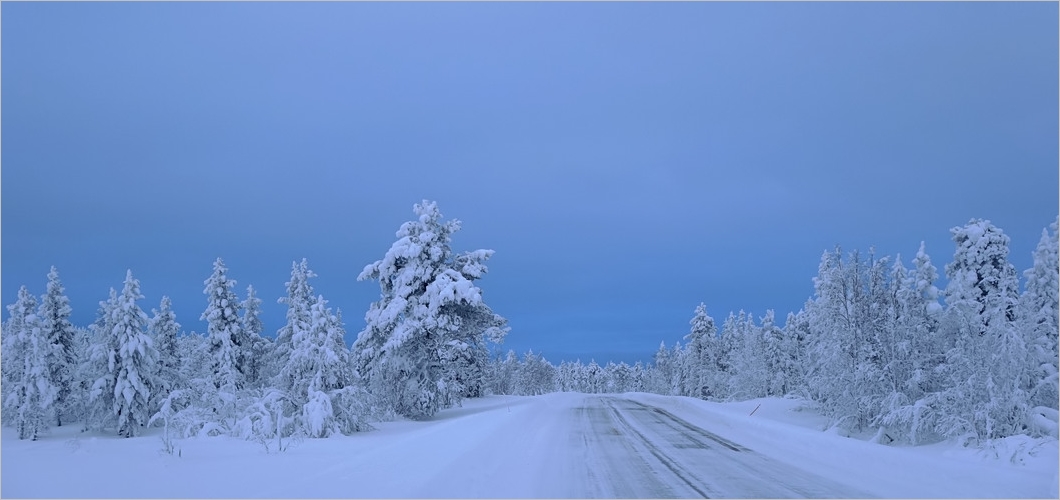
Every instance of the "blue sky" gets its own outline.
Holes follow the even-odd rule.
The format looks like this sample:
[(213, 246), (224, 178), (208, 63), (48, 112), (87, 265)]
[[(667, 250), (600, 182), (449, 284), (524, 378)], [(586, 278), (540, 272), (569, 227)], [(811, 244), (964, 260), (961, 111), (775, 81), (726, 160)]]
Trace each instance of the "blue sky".
[(119, 289), (127, 268), (140, 280), (147, 312), (168, 294), (184, 330), (204, 331), (202, 287), (216, 257), (223, 257), (242, 295), (251, 283), (265, 302), (266, 334), (273, 335), (284, 319), (280, 298), (293, 260), (308, 258), (316, 290), (342, 311), (351, 339), (363, 326), (363, 314), (379, 294), (376, 283), (355, 281), (361, 269), (384, 254), (417, 201), (436, 199), (444, 215), (465, 222), (453, 242), (454, 250), (495, 249), (488, 276), (480, 282), (486, 300), (513, 328), (503, 348), (542, 351), (547, 359), (648, 360), (660, 341), (680, 341), (699, 302), (720, 322), (730, 311), (775, 309), (779, 320), (809, 299), (821, 253), (835, 246), (912, 259), (922, 239), (939, 270), (953, 257), (949, 229), (976, 217), (989, 218), (1012, 238), (1012, 261), (1020, 271), (1031, 265), (1031, 250), (1058, 210), (1058, 5), (1047, 3), (2, 3), (2, 77), (0, 232), (3, 305), (13, 303), (20, 284), (42, 294), (50, 265), (58, 266), (79, 325), (88, 325), (111, 286)]

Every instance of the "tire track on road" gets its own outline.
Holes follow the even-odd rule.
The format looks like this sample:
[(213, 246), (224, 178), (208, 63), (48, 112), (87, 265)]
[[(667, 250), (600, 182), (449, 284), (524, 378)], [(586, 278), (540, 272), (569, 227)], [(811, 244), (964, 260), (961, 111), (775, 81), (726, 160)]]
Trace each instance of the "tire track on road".
[(694, 480), (694, 475), (664, 453), (655, 444), (636, 428), (623, 416), (621, 411), (614, 406), (614, 399), (608, 398), (603, 401), (610, 410), (613, 418), (632, 435), (636, 436), (640, 440), (640, 444), (646, 449), (663, 465), (669, 470), (680, 480), (703, 498), (709, 498), (712, 496), (707, 493), (708, 488), (703, 487)]
[[(733, 451), (740, 452), (747, 452), (754, 451), (745, 447), (692, 424), (678, 417), (663, 409), (631, 400), (623, 400), (636, 405), (646, 410), (666, 417), (667, 418), (659, 420), (676, 430), (681, 431), (671, 424), (676, 424), (694, 433), (717, 443)], [(695, 440), (692, 436), (686, 434), (690, 439)]]
[(610, 397), (605, 402), (625, 428), (645, 444), (647, 449), (682, 482), (703, 496), (738, 498), (790, 498), (795, 497), (818, 498), (832, 497), (849, 498), (867, 498), (865, 494), (792, 465), (771, 458), (690, 423), (663, 409), (628, 399)]

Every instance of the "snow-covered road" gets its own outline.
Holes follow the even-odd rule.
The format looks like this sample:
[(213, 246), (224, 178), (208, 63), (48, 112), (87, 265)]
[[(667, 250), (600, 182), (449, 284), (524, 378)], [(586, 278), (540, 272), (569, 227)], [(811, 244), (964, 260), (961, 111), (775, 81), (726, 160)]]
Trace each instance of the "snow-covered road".
[(20, 441), (10, 427), (2, 430), (0, 497), (73, 498), (602, 498), (728, 497), (1057, 498), (1057, 441), (1017, 440), (1009, 451), (993, 459), (949, 443), (914, 447), (884, 446), (821, 431), (822, 418), (811, 411), (798, 411), (799, 400), (772, 398), (735, 403), (714, 403), (688, 398), (644, 394), (598, 395), (558, 393), (532, 397), (494, 396), (466, 401), (464, 407), (445, 410), (427, 421), (387, 421), (368, 433), (300, 441), (281, 453), (267, 453), (260, 444), (229, 437), (181, 439), (177, 443), (181, 456), (161, 454), (160, 429), (149, 429), (146, 436), (122, 440), (111, 433), (79, 432), (79, 426), (63, 426), (37, 442)]
[(573, 492), (577, 497), (642, 498), (792, 498), (796, 497), (827, 498), (832, 497), (859, 498), (871, 495), (775, 460), (678, 418), (664, 409), (617, 396), (592, 396), (585, 398), (583, 405), (575, 408), (577, 426), (571, 428), (573, 439), (581, 442), (586, 460), (580, 462), (583, 491)]

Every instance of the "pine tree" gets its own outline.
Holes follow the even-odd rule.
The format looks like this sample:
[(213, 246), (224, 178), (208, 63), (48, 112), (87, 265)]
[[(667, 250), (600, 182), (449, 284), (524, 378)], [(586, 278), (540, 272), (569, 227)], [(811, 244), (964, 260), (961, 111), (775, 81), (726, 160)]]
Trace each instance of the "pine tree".
[(674, 362), (671, 356), (671, 352), (667, 348), (664, 342), (660, 342), (660, 346), (653, 357), (654, 365), (654, 370), (652, 370), (651, 382), (648, 391), (664, 395), (676, 395), (673, 389), (672, 381), (674, 376)]
[(153, 339), (158, 355), (158, 360), (155, 377), (158, 383), (155, 393), (155, 403), (151, 407), (156, 410), (159, 403), (167, 397), (172, 391), (185, 385), (180, 369), (181, 363), (178, 341), (181, 325), (176, 322), (176, 318), (169, 296), (163, 296), (160, 303), (159, 310), (154, 310), (148, 328), (149, 336)]
[(49, 377), (58, 387), (56, 414), (56, 425), (60, 427), (73, 391), (75, 366), (74, 338), (75, 330), (69, 319), (72, 311), (55, 267), (53, 265), (48, 275), (48, 282), (46, 292), (42, 298), (38, 315), (47, 343), (58, 346), (57, 350), (50, 351), (55, 359), (49, 359), (47, 363), (51, 373)]
[(286, 282), (287, 296), (279, 298), (278, 303), (287, 305), (286, 322), (277, 332), (276, 339), (272, 346), (270, 358), (272, 367), (269, 373), (276, 374), (285, 366), (290, 356), (292, 339), (296, 332), (309, 330), (311, 322), (310, 308), (315, 295), (312, 287), (309, 283), (309, 279), (317, 276), (308, 267), (307, 261), (303, 258), (300, 263), (292, 262), (290, 281)]
[[(739, 354), (739, 350), (741, 341), (740, 332), (745, 319), (738, 318), (731, 310), (722, 326), (718, 344), (718, 354), (716, 358), (717, 368), (715, 372), (715, 398), (721, 402), (734, 396), (734, 388), (732, 381), (738, 374), (738, 362), (736, 358)], [(680, 347), (675, 344), (675, 348)]]
[(108, 300), (99, 302), (96, 321), (91, 325), (91, 332), (88, 350), (88, 358), (83, 367), (83, 373), (89, 382), (86, 403), (86, 417), (85, 428), (103, 430), (114, 423), (114, 408), (116, 404), (113, 388), (116, 384), (115, 371), (116, 357), (120, 346), (116, 334), (116, 317), (115, 311), (119, 306), (119, 298), (115, 288), (110, 288)]
[(1047, 229), (1043, 229), (1041, 238), (1033, 254), (1033, 266), (1024, 272), (1026, 280), (1025, 290), (1020, 300), (1023, 313), (1023, 329), (1026, 333), (1031, 366), (1037, 368), (1029, 371), (1025, 387), (1029, 391), (1031, 404), (1056, 409), (1058, 404), (1058, 335), (1060, 328), (1060, 299), (1057, 294), (1060, 289), (1060, 279), (1058, 267), (1058, 220)]
[(245, 357), (244, 368), (246, 372), (247, 386), (258, 387), (268, 375), (267, 358), (271, 350), (270, 342), (261, 335), (263, 325), (260, 319), (262, 299), (257, 298), (255, 290), (252, 285), (248, 285), (246, 298), (242, 304), (243, 315), (241, 319), (241, 330), (244, 341), (248, 343), (243, 350)]
[(766, 395), (775, 396), (783, 396), (787, 394), (789, 389), (789, 381), (790, 374), (793, 370), (792, 361), (789, 353), (785, 350), (790, 347), (785, 341), (783, 330), (775, 324), (775, 313), (770, 308), (762, 319), (760, 329), (764, 347), (764, 351), (761, 353), (764, 364), (766, 379)]
[(73, 348), (74, 360), (72, 376), (73, 382), (71, 394), (65, 405), (65, 410), (67, 414), (67, 420), (71, 422), (81, 422), (83, 431), (88, 430), (91, 424), (89, 411), (90, 407), (89, 398), (94, 380), (95, 368), (91, 361), (91, 349), (93, 338), (92, 327), (85, 328), (77, 327), (75, 330)]
[(212, 275), (204, 282), (205, 288), (203, 293), (208, 296), (208, 304), (200, 319), (208, 322), (207, 334), (209, 342), (209, 350), (212, 361), (213, 380), (215, 388), (225, 393), (232, 394), (243, 387), (246, 381), (244, 369), (249, 354), (244, 352), (242, 326), (238, 311), (240, 303), (233, 289), (237, 282), (226, 277), (227, 269), (224, 265), (222, 259), (218, 258), (214, 263)]
[(783, 366), (787, 367), (785, 371), (785, 379), (787, 383), (786, 394), (793, 394), (805, 397), (808, 393), (806, 379), (809, 361), (807, 354), (810, 336), (810, 330), (808, 316), (804, 309), (796, 313), (788, 313), (783, 329), (783, 347), (782, 352), (786, 354)]
[[(443, 221), (436, 204), (426, 200), (413, 208), (419, 219), (403, 224), (396, 235), (398, 239), (382, 259), (365, 267), (358, 280), (378, 280), (381, 291), (380, 300), (372, 304), (365, 317), (367, 325), (359, 334), (353, 348), (360, 374), (368, 381), (371, 391), (387, 405), (406, 417), (418, 419), (431, 416), (444, 405), (446, 396), (444, 356), (447, 343), (461, 327), (461, 317), (449, 313), (449, 308), (456, 306), (474, 307), (482, 302), (480, 289), (457, 266), (449, 245), (451, 237), (461, 226), (458, 220)], [(489, 249), (472, 252), (479, 263), (493, 254)]]
[(708, 399), (714, 396), (715, 389), (714, 384), (717, 350), (717, 329), (713, 319), (707, 314), (705, 304), (701, 303), (696, 307), (693, 318), (690, 322), (691, 330), (685, 337), (689, 360), (689, 382), (691, 395), (698, 398)]
[(1021, 386), (1026, 364), (1026, 346), (1016, 324), (1018, 317), (1018, 285), (1016, 271), (1007, 259), (1009, 239), (1000, 229), (981, 219), (972, 219), (967, 225), (951, 229), (956, 247), (953, 261), (945, 267), (949, 281), (946, 290), (948, 307), (946, 319), (947, 335), (955, 341), (947, 356), (945, 371), (949, 378), (943, 401), (942, 433), (949, 436), (981, 439), (991, 439), (1016, 434), (1022, 428), (1027, 411), (1027, 396)]
[(116, 421), (118, 435), (122, 437), (133, 437), (139, 433), (139, 428), (146, 424), (151, 415), (151, 395), (157, 382), (154, 378), (158, 356), (152, 339), (147, 335), (148, 317), (136, 303), (142, 297), (138, 280), (134, 279), (130, 269), (127, 274), (121, 295), (115, 296), (112, 292), (112, 300), (103, 306), (107, 315), (99, 344), (93, 357), (103, 375), (97, 379), (92, 388), (93, 398), (110, 404), (111, 415)]
[[(24, 285), (19, 290), (17, 302), (7, 306), (10, 316), (3, 326), (3, 333), (0, 337), (0, 355), (2, 359), (0, 366), (2, 373), (2, 382), (1, 386), (3, 398), (3, 415), (15, 415), (17, 406), (9, 406), (8, 402), (15, 386), (21, 381), (24, 368), (23, 358), (25, 331), (32, 328), (32, 324), (27, 324), (27, 318), (34, 317), (37, 306), (36, 300)], [(10, 416), (4, 422), (10, 424)]]
[(55, 408), (59, 386), (54, 378), (56, 371), (54, 366), (62, 353), (60, 345), (51, 343), (36, 312), (36, 301), (23, 286), (19, 292), (19, 298), (16, 303), (8, 307), (11, 317), (4, 332), (4, 352), (9, 355), (4, 365), (11, 364), (5, 378), (5, 414), (13, 415), (19, 438), (35, 440), (48, 430)]
[(326, 301), (319, 295), (310, 306), (309, 328), (302, 330), (293, 330), (289, 357), (279, 375), (280, 389), (286, 393), (300, 426), (306, 434), (312, 437), (322, 437), (347, 430), (356, 430), (358, 424), (348, 425), (341, 420), (337, 402), (332, 400), (337, 391), (352, 386), (356, 380), (349, 358), (349, 352), (343, 340), (345, 332), (337, 317), (326, 306)]

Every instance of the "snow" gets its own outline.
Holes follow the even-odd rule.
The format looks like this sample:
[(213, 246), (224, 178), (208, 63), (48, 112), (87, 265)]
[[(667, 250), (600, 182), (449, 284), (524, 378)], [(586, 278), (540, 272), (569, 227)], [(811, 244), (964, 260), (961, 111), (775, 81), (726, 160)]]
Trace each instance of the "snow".
[[(560, 497), (623, 496), (611, 487), (627, 479), (607, 472), (615, 463), (615, 454), (587, 452), (577, 433), (585, 430), (576, 415), (604, 398), (576, 393), (554, 393), (541, 396), (495, 396), (466, 400), (463, 407), (444, 410), (426, 421), (398, 421), (376, 424), (375, 431), (294, 442), (286, 451), (267, 453), (260, 444), (229, 437), (193, 438), (174, 441), (180, 456), (162, 453), (161, 429), (149, 429), (140, 437), (126, 439), (92, 432), (81, 433), (78, 424), (54, 428), (38, 442), (19, 441), (14, 428), (1, 429), (0, 497), (218, 498), (429, 497)], [(793, 466), (868, 495), (893, 498), (914, 497), (1057, 497), (1058, 448), (1056, 439), (1009, 438), (986, 450), (961, 448), (950, 442), (914, 447), (885, 446), (821, 431), (827, 420), (792, 399), (766, 398), (734, 403), (713, 403), (690, 398), (631, 393), (612, 397), (655, 407), (779, 463)], [(600, 443), (611, 442), (604, 436), (595, 436)], [(701, 473), (711, 467), (694, 467)]]
[(985, 456), (971, 448), (962, 448), (951, 442), (922, 446), (887, 446), (870, 443), (866, 440), (845, 437), (835, 432), (822, 432), (829, 421), (812, 411), (799, 411), (805, 402), (793, 399), (763, 398), (736, 403), (713, 403), (690, 398), (637, 394), (633, 399), (656, 405), (665, 403), (672, 413), (696, 425), (709, 427), (713, 432), (767, 455), (792, 464), (804, 466), (825, 477), (850, 484), (877, 496), (889, 498), (929, 497), (988, 498), (1057, 498), (1058, 442), (1054, 439), (1039, 440), (1022, 450), (1022, 464), (1015, 464), (1003, 454), (995, 457)]

